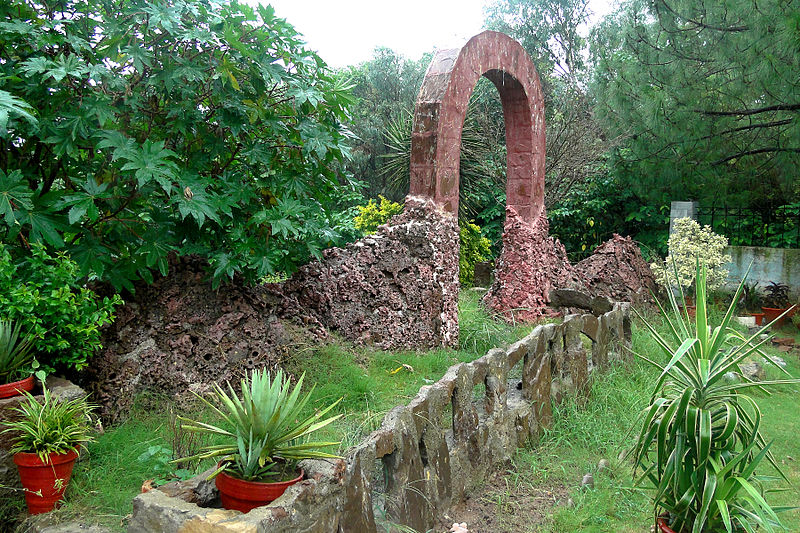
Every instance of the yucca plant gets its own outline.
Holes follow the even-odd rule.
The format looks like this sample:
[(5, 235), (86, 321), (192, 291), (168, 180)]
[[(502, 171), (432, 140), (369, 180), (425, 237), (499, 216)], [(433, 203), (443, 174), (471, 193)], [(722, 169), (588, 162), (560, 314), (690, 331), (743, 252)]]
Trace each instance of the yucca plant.
[(221, 417), (225, 423), (225, 428), (181, 417), (183, 430), (225, 437), (229, 442), (222, 444), (205, 446), (200, 453), (193, 456), (176, 460), (182, 462), (200, 459), (221, 458), (220, 467), (212, 476), (224, 470), (248, 481), (259, 481), (279, 474), (302, 459), (315, 458), (336, 458), (337, 456), (317, 450), (325, 447), (336, 446), (340, 442), (307, 442), (309, 435), (338, 419), (341, 415), (323, 418), (339, 401), (309, 416), (301, 417), (314, 389), (301, 396), (304, 373), (293, 388), (289, 379), (280, 369), (272, 380), (266, 369), (252, 371), (248, 377), (241, 380), (241, 399), (228, 382), (227, 391), (215, 384), (213, 392), (215, 404), (198, 395), (200, 399)]
[(32, 351), (34, 344), (31, 338), (22, 334), (22, 325), (11, 321), (4, 320), (0, 322), (0, 384), (10, 383), (21, 378), (25, 370), (30, 368), (34, 360), (34, 355)]
[[(768, 326), (751, 336), (745, 336), (731, 326), (735, 306), (743, 289), (743, 281), (720, 323), (715, 326), (708, 323), (706, 267), (697, 265), (696, 316), (691, 321), (685, 310), (680, 311), (676, 296), (668, 290), (671, 314), (658, 304), (665, 322), (667, 334), (663, 335), (645, 320), (645, 326), (668, 359), (665, 365), (643, 355), (637, 355), (660, 371), (649, 405), (643, 412), (641, 428), (631, 454), (634, 460), (634, 474), (638, 483), (652, 483), (655, 489), (654, 508), (656, 515), (669, 514), (669, 526), (676, 532), (726, 532), (784, 529), (776, 513), (786, 509), (772, 508), (764, 498), (763, 482), (770, 479), (756, 474), (756, 469), (766, 459), (785, 480), (760, 431), (761, 415), (758, 405), (746, 392), (755, 389), (767, 392), (771, 386), (798, 383), (798, 379), (790, 379), (755, 382), (744, 377), (734, 382), (726, 374), (733, 371), (742, 374), (739, 366), (752, 356), (762, 355), (761, 348), (768, 340), (759, 336)], [(792, 377), (766, 356), (765, 361)]]
[(91, 434), (92, 423), (91, 414), (91, 406), (84, 397), (70, 400), (63, 400), (52, 395), (49, 389), (44, 388), (42, 400), (38, 400), (28, 392), (22, 392), (24, 399), (19, 406), (11, 409), (20, 419), (1, 423), (5, 426), (3, 433), (12, 433), (13, 439), (12, 453), (24, 452), (36, 454), (42, 462), (47, 462), (48, 454), (61, 454), (71, 451), (78, 452), (78, 448), (83, 444), (93, 440)]

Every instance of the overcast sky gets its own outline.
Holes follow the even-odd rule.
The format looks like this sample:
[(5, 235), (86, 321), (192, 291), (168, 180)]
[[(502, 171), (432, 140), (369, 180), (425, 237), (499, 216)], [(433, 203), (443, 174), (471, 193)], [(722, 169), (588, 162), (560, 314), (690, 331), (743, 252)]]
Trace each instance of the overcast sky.
[[(331, 66), (340, 67), (361, 62), (370, 58), (375, 47), (384, 46), (392, 49), (411, 59), (417, 59), (425, 53), (438, 49), (456, 48), (462, 46), (468, 38), (480, 32), (483, 24), (483, 9), (488, 0), (249, 0), (254, 2), (273, 4), (277, 15), (288, 20), (305, 38), (310, 48), (316, 51)], [(601, 0), (589, 0), (595, 19), (610, 12), (614, 3)]]

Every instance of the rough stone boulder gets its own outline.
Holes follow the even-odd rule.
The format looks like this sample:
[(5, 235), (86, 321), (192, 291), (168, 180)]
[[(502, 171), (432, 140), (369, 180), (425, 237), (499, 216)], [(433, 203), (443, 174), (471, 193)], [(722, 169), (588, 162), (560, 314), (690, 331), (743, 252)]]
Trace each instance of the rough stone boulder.
[(589, 311), (596, 317), (613, 310), (613, 301), (607, 297), (601, 296), (592, 296), (584, 292), (573, 289), (554, 289), (549, 292), (550, 307), (559, 308), (575, 308)]
[[(631, 302), (635, 304), (652, 303), (652, 292), (657, 290), (656, 282), (649, 266), (642, 256), (639, 248), (631, 238), (615, 234), (612, 238), (599, 246), (591, 256), (578, 263), (574, 268), (577, 275), (584, 280), (593, 295), (608, 297), (615, 301)], [(560, 289), (567, 287), (559, 285)]]
[(213, 290), (207, 279), (207, 264), (202, 259), (190, 256), (171, 260), (169, 276), (157, 278), (152, 285), (139, 284), (134, 295), (127, 296), (125, 305), (118, 307), (114, 324), (103, 330), (103, 350), (96, 355), (82, 377), (82, 382), (93, 394), (93, 399), (100, 404), (104, 418), (112, 419), (129, 408), (137, 394), (145, 390), (154, 390), (174, 396), (185, 394), (189, 391), (203, 392), (212, 383), (238, 379), (248, 368), (275, 367), (291, 343), (292, 325), (279, 319), (271, 310), (272, 304), (262, 290), (231, 283)]
[(518, 215), (512, 207), (507, 207), (503, 238), (503, 250), (497, 261), (495, 280), (490, 290), (484, 298), (484, 303), (488, 308), (500, 313), (508, 319), (519, 321), (529, 321), (548, 314), (552, 314), (553, 310), (548, 308), (548, 295), (552, 287), (567, 288), (584, 288), (583, 280), (569, 262), (563, 245), (556, 239), (548, 235), (549, 223), (545, 217), (539, 217), (531, 225)]
[(282, 296), (283, 315), (292, 315), (297, 310), (306, 310), (318, 318), (321, 323), (356, 343), (369, 343), (385, 349), (417, 347), (456, 346), (458, 342), (458, 228), (456, 219), (429, 200), (407, 197), (403, 212), (378, 229), (377, 233), (341, 248), (326, 249), (322, 260), (305, 265), (287, 282), (269, 289)]

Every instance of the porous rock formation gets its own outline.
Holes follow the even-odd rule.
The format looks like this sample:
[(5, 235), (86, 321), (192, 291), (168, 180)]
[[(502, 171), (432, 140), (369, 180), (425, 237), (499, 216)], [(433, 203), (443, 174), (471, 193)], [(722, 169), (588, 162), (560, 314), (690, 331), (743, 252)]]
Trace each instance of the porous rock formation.
[(657, 289), (655, 279), (649, 266), (642, 256), (639, 248), (630, 236), (626, 237), (614, 234), (612, 238), (597, 247), (591, 256), (579, 262), (574, 268), (575, 272), (582, 278), (595, 296), (604, 296), (616, 301), (624, 301), (636, 304), (648, 304), (653, 302), (652, 295)]
[(104, 418), (113, 419), (130, 407), (137, 393), (146, 390), (153, 390), (172, 395), (184, 394), (188, 391), (201, 392), (207, 390), (211, 383), (235, 380), (249, 368), (275, 367), (291, 343), (291, 325), (281, 320), (272, 312), (269, 298), (261, 290), (232, 283), (213, 291), (207, 279), (207, 262), (197, 257), (190, 256), (179, 258), (171, 257), (169, 276), (157, 278), (152, 285), (139, 284), (134, 295), (126, 297), (126, 303), (118, 308), (114, 323), (104, 330), (102, 342), (104, 347), (92, 360), (81, 379), (100, 405)]
[(345, 247), (326, 250), (323, 259), (304, 266), (286, 283), (249, 287), (235, 281), (213, 291), (207, 279), (207, 263), (198, 257), (171, 258), (169, 276), (157, 278), (152, 285), (138, 285), (135, 293), (117, 311), (116, 321), (103, 332), (103, 349), (93, 360), (81, 379), (101, 405), (104, 418), (113, 419), (130, 407), (137, 393), (150, 389), (178, 397), (188, 391), (203, 392), (214, 382), (236, 381), (248, 368), (275, 368), (296, 344), (308, 341), (308, 331), (318, 338), (327, 336), (326, 327), (357, 343), (370, 343), (383, 348), (453, 346), (458, 343), (458, 231), (456, 219), (435, 206), (434, 202), (408, 198), (405, 211), (375, 234)]
[(548, 235), (549, 223), (546, 217), (539, 217), (531, 224), (522, 219), (512, 207), (507, 207), (503, 238), (503, 249), (496, 263), (495, 280), (483, 301), (488, 308), (500, 313), (507, 319), (526, 322), (540, 317), (555, 314), (548, 306), (548, 295), (552, 287), (567, 288), (584, 288), (584, 283), (567, 259), (565, 248), (559, 241)]
[(282, 296), (283, 315), (293, 315), (293, 309), (309, 311), (328, 327), (355, 342), (372, 344), (384, 349), (444, 346), (456, 346), (458, 342), (458, 228), (456, 218), (444, 211), (432, 201), (408, 196), (404, 211), (392, 219), (388, 225), (380, 226), (375, 234), (341, 248), (326, 249), (323, 260), (305, 265), (287, 282), (271, 289)]

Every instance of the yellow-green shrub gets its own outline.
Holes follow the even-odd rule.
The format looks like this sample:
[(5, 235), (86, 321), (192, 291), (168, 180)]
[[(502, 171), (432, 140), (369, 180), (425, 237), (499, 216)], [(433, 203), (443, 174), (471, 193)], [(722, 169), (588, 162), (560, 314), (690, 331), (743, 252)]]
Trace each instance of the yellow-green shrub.
[(473, 281), (474, 275), (475, 264), (482, 261), (487, 261), (491, 256), (490, 240), (482, 235), (481, 228), (477, 225), (470, 222), (460, 224), (459, 276), (459, 280), (462, 285), (471, 285)]
[(359, 213), (354, 219), (356, 229), (360, 230), (366, 235), (375, 233), (379, 225), (386, 224), (391, 217), (402, 212), (403, 208), (402, 204), (388, 200), (383, 196), (379, 194), (379, 203), (372, 199), (364, 206), (357, 206)]

